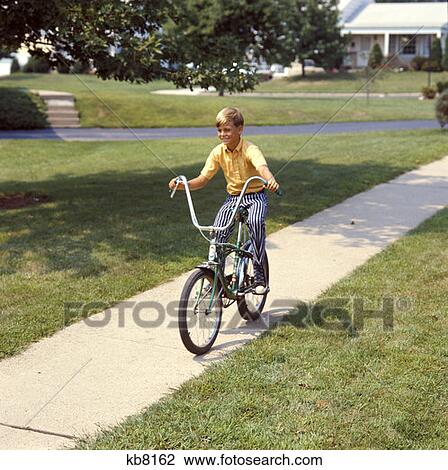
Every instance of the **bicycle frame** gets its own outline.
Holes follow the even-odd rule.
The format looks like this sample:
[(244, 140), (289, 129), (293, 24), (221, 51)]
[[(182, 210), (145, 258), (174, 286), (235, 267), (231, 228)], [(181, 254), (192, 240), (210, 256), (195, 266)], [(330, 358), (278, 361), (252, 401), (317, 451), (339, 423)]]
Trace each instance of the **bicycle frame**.
[[(238, 223), (237, 241), (236, 244), (216, 242), (216, 232), (227, 230), (234, 223), (240, 205), (250, 183), (255, 180), (260, 180), (264, 185), (268, 184), (266, 180), (258, 176), (253, 176), (246, 181), (240, 194), (228, 224), (224, 227), (206, 226), (200, 225), (197, 219), (187, 178), (183, 174), (177, 177), (177, 183), (171, 194), (171, 198), (173, 198), (179, 184), (182, 182), (184, 186), (193, 225), (199, 230), (201, 235), (210, 243), (208, 261), (199, 266), (207, 268), (215, 272), (212, 294), (210, 302), (210, 308), (212, 307), (219, 281), (227, 298), (233, 300), (237, 300), (242, 294), (238, 293), (239, 282), (238, 275), (238, 270), (242, 258), (247, 257), (252, 258), (252, 253), (241, 248), (246, 241), (246, 233), (243, 221), (240, 219)], [(228, 283), (224, 272), (226, 247), (230, 252), (235, 251), (235, 256), (231, 283)], [(209, 232), (210, 239), (203, 232)]]

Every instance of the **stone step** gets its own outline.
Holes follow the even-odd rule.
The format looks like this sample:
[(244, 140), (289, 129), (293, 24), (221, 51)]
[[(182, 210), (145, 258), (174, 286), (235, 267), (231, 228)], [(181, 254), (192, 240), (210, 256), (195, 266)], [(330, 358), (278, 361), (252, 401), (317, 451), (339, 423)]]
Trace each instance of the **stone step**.
[(73, 118), (62, 118), (58, 117), (56, 118), (49, 118), (48, 121), (50, 124), (56, 126), (56, 125), (71, 124), (79, 124), (79, 119)]
[(64, 100), (73, 101), (74, 99), (73, 95), (71, 93), (63, 92), (52, 91), (42, 90), (30, 90), (33, 92), (39, 95), (45, 101), (54, 99), (57, 100)]
[(63, 128), (72, 127), (80, 127), (79, 114), (75, 107), (75, 100), (73, 95), (69, 93), (44, 90), (31, 90), (40, 96), (44, 101), (47, 107), (46, 113), (50, 127), (59, 127)]
[(49, 105), (51, 106), (47, 106), (47, 112), (63, 112), (77, 110), (73, 107), (75, 106), (53, 106)]
[(69, 99), (62, 100), (56, 99), (52, 99), (48, 100), (44, 100), (47, 104), (47, 106), (54, 107), (61, 107), (74, 106), (74, 99), (69, 100)]
[(64, 118), (71, 118), (78, 119), (79, 115), (77, 111), (73, 109), (69, 109), (71, 110), (51, 110), (47, 111), (47, 116), (50, 118), (59, 118), (57, 117)]

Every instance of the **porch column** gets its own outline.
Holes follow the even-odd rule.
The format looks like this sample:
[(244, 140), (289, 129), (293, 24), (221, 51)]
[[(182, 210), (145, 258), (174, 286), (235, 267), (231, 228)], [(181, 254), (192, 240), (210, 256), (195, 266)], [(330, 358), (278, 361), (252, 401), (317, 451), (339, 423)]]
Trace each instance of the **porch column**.
[(389, 33), (385, 33), (384, 36), (384, 49), (383, 54), (385, 57), (389, 56), (390, 52), (389, 53), (390, 45), (390, 37)]

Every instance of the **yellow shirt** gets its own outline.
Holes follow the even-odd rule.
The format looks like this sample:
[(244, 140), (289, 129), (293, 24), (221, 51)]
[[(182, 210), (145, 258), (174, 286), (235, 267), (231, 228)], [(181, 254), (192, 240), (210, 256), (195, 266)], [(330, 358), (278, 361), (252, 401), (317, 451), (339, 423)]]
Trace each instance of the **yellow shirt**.
[[(232, 195), (238, 195), (241, 191), (246, 180), (253, 176), (260, 176), (257, 170), (261, 165), (267, 165), (265, 158), (257, 146), (240, 138), (240, 142), (233, 152), (229, 150), (225, 144), (220, 144), (212, 150), (200, 174), (210, 180), (216, 173), (221, 166), (227, 183), (227, 192)], [(253, 181), (247, 189), (247, 193), (257, 192), (263, 189), (263, 184), (259, 181)]]

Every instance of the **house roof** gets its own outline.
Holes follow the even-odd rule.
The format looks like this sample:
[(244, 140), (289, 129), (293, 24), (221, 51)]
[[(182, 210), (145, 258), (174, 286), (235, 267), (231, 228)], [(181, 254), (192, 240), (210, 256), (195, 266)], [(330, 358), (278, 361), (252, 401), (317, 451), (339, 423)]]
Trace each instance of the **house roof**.
[(339, 0), (338, 4), (339, 8), (340, 11), (341, 9), (341, 11), (352, 1), (350, 0)]
[(351, 21), (344, 23), (344, 29), (371, 28), (441, 28), (444, 24), (448, 23), (448, 10), (447, 3), (429, 2), (424, 3), (372, 3), (368, 5), (357, 14)]

